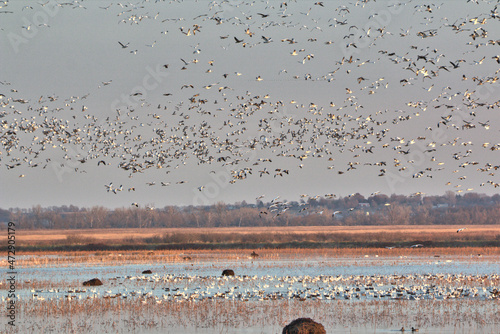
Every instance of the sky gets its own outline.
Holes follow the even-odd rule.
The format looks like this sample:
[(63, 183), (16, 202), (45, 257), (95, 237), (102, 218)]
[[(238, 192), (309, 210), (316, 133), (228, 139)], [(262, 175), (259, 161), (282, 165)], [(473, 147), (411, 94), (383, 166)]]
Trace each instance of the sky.
[(499, 166), (498, 87), (500, 24), (495, 1), (444, 1), (433, 3), (417, 1), (321, 1), (171, 1), (75, 1), (44, 1), (6, 1), (0, 7), (0, 98), (0, 208), (64, 205), (126, 207), (133, 203), (162, 207), (168, 205), (202, 205), (246, 201), (253, 204), (259, 195), (266, 202), (278, 197), (289, 200), (332, 194), (343, 196), (358, 192), (369, 197), (372, 193), (441, 195), (450, 190), (460, 195), (469, 192), (496, 194), (499, 179), (494, 166)]

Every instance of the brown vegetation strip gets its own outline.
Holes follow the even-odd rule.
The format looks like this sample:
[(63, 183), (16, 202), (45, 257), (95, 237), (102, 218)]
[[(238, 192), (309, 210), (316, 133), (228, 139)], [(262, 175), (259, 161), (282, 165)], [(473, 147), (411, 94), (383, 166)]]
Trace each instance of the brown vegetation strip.
[[(87, 323), (89, 327), (83, 332), (115, 332), (120, 328), (125, 328), (134, 332), (146, 332), (162, 329), (169, 331), (173, 328), (180, 332), (187, 332), (196, 328), (213, 329), (213, 332), (233, 332), (255, 326), (268, 332), (277, 332), (298, 315), (304, 315), (315, 319), (327, 328), (343, 331), (347, 328), (386, 328), (397, 332), (402, 325), (420, 327), (425, 331), (426, 327), (437, 328), (441, 330), (459, 328), (461, 332), (476, 332), (493, 333), (500, 320), (497, 304), (490, 301), (457, 301), (451, 300), (437, 301), (433, 300), (411, 301), (387, 301), (349, 302), (338, 300), (327, 303), (320, 301), (303, 301), (271, 300), (259, 303), (238, 301), (216, 300), (180, 303), (176, 302), (163, 302), (159, 304), (152, 298), (132, 303), (125, 299), (105, 299), (95, 298), (77, 302), (65, 300), (40, 302), (26, 301), (19, 302), (20, 316), (28, 320), (21, 324), (42, 333), (47, 325), (61, 332), (71, 332), (78, 324)], [(60, 321), (61, 317), (67, 320)]]
[[(169, 233), (184, 233), (189, 234), (193, 233), (204, 234), (208, 233), (229, 234), (234, 234), (277, 233), (282, 234), (293, 233), (300, 234), (323, 233), (345, 233), (354, 234), (377, 233), (391, 233), (395, 232), (406, 233), (420, 233), (424, 232), (437, 233), (449, 233), (455, 236), (457, 229), (464, 227), (460, 225), (396, 225), (394, 226), (306, 226), (284, 227), (239, 227), (217, 228), (157, 228), (141, 229), (137, 228), (111, 229), (46, 230), (19, 230), (19, 238), (27, 242), (41, 240), (61, 240), (65, 239), (69, 236), (76, 235), (83, 237), (93, 238), (97, 240), (110, 240), (130, 238), (146, 238)], [(475, 225), (468, 228), (464, 233), (485, 233), (500, 234), (500, 225)]]
[(46, 252), (38, 252), (22, 253), (27, 256), (17, 260), (18, 267), (45, 267), (71, 265), (77, 263), (86, 264), (107, 265), (161, 263), (198, 263), (207, 261), (212, 262), (231, 260), (265, 261), (286, 260), (298, 260), (323, 258), (326, 260), (330, 258), (350, 258), (354, 257), (363, 258), (367, 256), (374, 258), (378, 257), (382, 259), (388, 257), (394, 258), (405, 257), (438, 258), (442, 260), (450, 255), (454, 260), (458, 257), (475, 262), (488, 261), (497, 261), (500, 256), (500, 247), (463, 247), (458, 252), (456, 248), (398, 248), (394, 249), (378, 248), (339, 248), (305, 249), (290, 248), (280, 249), (256, 249), (259, 256), (253, 259), (249, 256), (253, 251), (246, 249), (187, 250), (134, 251), (124, 251), (116, 252), (112, 251)]
[(457, 230), (461, 227), (454, 225), (444, 226), (391, 226), (339, 227), (287, 227), (246, 228), (154, 229), (108, 229), (86, 230), (56, 230), (22, 231), (17, 238), (20, 251), (106, 251), (188, 249), (207, 249), (242, 248), (246, 249), (259, 248), (313, 248), (366, 247), (371, 248), (392, 247), (403, 248), (418, 244), (427, 247), (500, 247), (500, 226), (473, 226), (457, 234)]

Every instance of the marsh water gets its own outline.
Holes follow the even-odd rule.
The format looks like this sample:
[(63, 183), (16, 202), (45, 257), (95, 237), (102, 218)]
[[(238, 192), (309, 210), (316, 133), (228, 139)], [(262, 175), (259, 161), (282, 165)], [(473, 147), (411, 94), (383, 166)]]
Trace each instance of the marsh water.
[[(217, 258), (199, 253), (189, 259), (178, 262), (156, 257), (154, 261), (134, 263), (111, 253), (111, 258), (83, 263), (77, 260), (47, 265), (27, 266), (17, 270), (17, 326), (13, 327), (6, 325), (2, 329), (7, 332), (27, 333), (31, 332), (120, 333), (280, 333), (284, 325), (299, 317), (310, 317), (324, 325), (328, 333), (398, 333), (403, 326), (410, 333), (412, 327), (419, 328), (419, 333), (498, 333), (500, 326), (500, 283), (500, 265), (496, 256), (457, 255), (453, 256), (379, 256), (373, 255), (342, 257), (309, 256), (305, 258), (277, 257), (272, 259), (247, 257)], [(97, 277), (103, 282), (102, 286), (83, 286), (82, 282)], [(232, 269), (236, 276), (221, 276), (223, 269)], [(6, 290), (2, 287), (2, 302), (6, 303)], [(28, 262), (34, 259), (27, 256), (22, 259)], [(151, 270), (152, 274), (143, 274), (143, 270)], [(7, 279), (3, 272), (2, 283)]]

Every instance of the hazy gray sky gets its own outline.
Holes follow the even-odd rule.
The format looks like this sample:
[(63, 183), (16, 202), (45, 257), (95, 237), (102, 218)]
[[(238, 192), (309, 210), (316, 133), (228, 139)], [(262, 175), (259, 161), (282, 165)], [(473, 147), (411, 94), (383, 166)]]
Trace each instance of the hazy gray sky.
[[(462, 2), (380, 1), (353, 2), (323, 1), (254, 2), (232, 1), (131, 2), (97, 1), (9, 1), (0, 8), (1, 92), (0, 201), (1, 208), (73, 204), (81, 206), (101, 205), (109, 207), (129, 206), (133, 202), (163, 206), (245, 201), (251, 202), (264, 193), (264, 201), (277, 197), (298, 201), (300, 194), (345, 196), (356, 191), (368, 197), (372, 192), (441, 194), (447, 191), (495, 193), (499, 178), (493, 167), (500, 165), (499, 148), (498, 84), (500, 25), (495, 1)], [(105, 190), (110, 182), (116, 193)]]

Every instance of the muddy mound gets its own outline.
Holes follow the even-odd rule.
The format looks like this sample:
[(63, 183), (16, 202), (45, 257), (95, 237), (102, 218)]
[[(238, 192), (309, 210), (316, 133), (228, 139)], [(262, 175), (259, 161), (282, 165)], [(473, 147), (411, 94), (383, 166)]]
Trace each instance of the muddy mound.
[(283, 329), (282, 334), (327, 334), (323, 326), (309, 318), (298, 318), (290, 323)]
[(83, 286), (99, 286), (103, 285), (102, 281), (97, 278), (94, 278), (88, 281), (83, 282)]
[(229, 269), (225, 269), (224, 271), (223, 269), (222, 276), (234, 276), (235, 274), (233, 270)]

